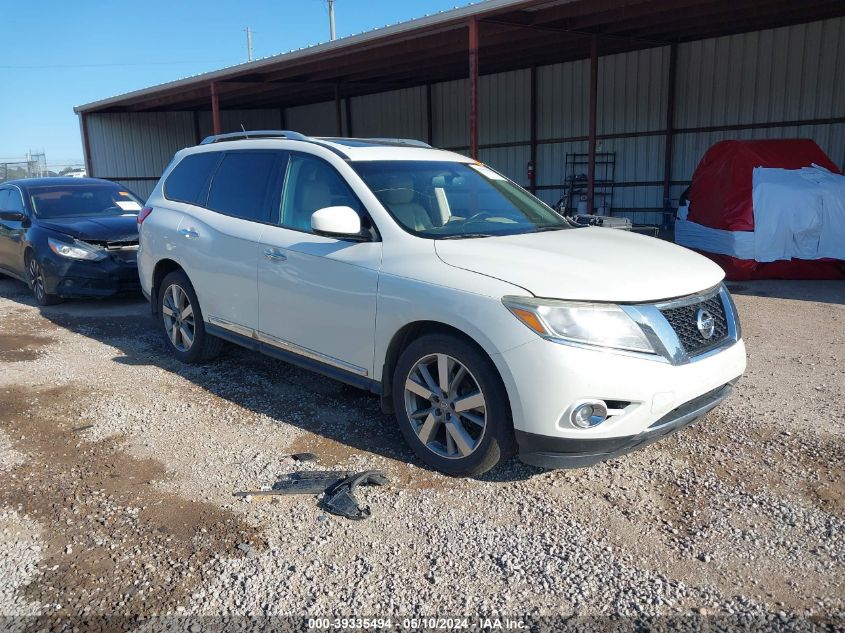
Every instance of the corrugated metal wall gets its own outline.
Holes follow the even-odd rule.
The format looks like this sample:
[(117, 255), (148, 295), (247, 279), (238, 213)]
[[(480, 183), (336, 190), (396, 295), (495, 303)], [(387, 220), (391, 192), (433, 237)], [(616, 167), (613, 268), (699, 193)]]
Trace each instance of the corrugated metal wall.
[[(845, 163), (845, 122), (824, 120), (845, 117), (845, 17), (819, 22), (687, 43), (678, 46), (672, 174), (672, 198), (678, 199), (706, 148), (723, 139), (805, 137), (814, 138), (840, 167)], [(670, 48), (666, 46), (599, 58), (598, 152), (615, 152), (616, 165), (613, 209), (644, 223), (658, 223), (662, 220), (664, 163), (669, 78)], [(426, 87), (410, 88), (350, 99), (351, 127), (346, 120), (346, 100), (341, 103), (343, 133), (366, 136), (427, 138), (430, 124), (433, 145), (468, 152), (468, 80), (463, 79), (431, 85), (431, 123), (427, 119)], [(552, 204), (561, 197), (566, 154), (587, 152), (589, 89), (589, 61), (582, 60), (539, 67), (536, 72), (537, 148), (536, 176), (539, 196)], [(156, 177), (177, 149), (195, 143), (196, 131), (192, 113), (97, 114), (87, 116), (94, 173), (101, 176)], [(480, 77), (479, 120), (480, 159), (527, 186), (527, 166), (530, 159), (530, 69)], [(223, 130), (279, 128), (284, 120), (287, 127), (307, 134), (336, 136), (336, 103), (330, 101), (280, 110), (222, 111)], [(200, 137), (211, 133), (211, 113), (201, 112), (197, 120)], [(784, 123), (795, 125), (725, 130), (711, 128)], [(148, 181), (138, 180), (134, 188), (144, 196)]]
[(175, 152), (196, 143), (193, 114), (189, 112), (168, 113), (131, 113), (93, 114), (86, 116), (91, 157), (89, 173), (95, 176), (116, 179), (145, 199), (155, 185), (155, 177), (163, 171)]
[[(263, 109), (261, 110), (222, 110), (220, 114), (221, 124), (221, 131), (224, 133), (241, 131), (242, 127), (247, 130), (258, 130), (279, 129), (282, 123), (281, 109)], [(212, 116), (210, 111), (198, 112), (199, 132), (200, 138), (204, 138), (213, 134)]]
[[(298, 131), (306, 135), (321, 136), (334, 136), (338, 134), (337, 126), (336, 105), (334, 101), (330, 101), (285, 109), (285, 116), (287, 129)], [(345, 107), (341, 107), (341, 115), (344, 129), (346, 128), (345, 113)]]
[(425, 139), (427, 135), (426, 90), (424, 86), (352, 98), (351, 101), (352, 135), (362, 137), (380, 137)]

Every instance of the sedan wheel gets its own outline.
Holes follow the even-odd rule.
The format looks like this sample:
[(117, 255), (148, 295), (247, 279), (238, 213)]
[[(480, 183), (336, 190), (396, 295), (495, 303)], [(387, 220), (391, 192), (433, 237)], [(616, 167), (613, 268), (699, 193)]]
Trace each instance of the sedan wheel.
[(179, 352), (188, 352), (193, 344), (196, 331), (196, 326), (193, 307), (187, 294), (183, 288), (176, 284), (172, 284), (166, 288), (163, 299), (162, 312), (165, 330), (172, 344)]
[(39, 302), (43, 301), (46, 294), (43, 274), (40, 265), (35, 257), (31, 257), (29, 263), (28, 270), (30, 282), (30, 285), (35, 297)]
[(462, 459), (472, 454), (482, 442), (487, 425), (486, 403), (484, 394), (479, 383), (466, 366), (454, 358), (444, 353), (436, 353), (424, 357), (414, 364), (405, 381), (404, 394), (404, 404), (413, 429), (421, 443), (429, 450), (441, 457), (449, 459)]
[(62, 302), (58, 295), (49, 294), (46, 289), (46, 282), (43, 270), (37, 258), (34, 254), (28, 254), (26, 262), (26, 270), (29, 284), (36, 302), (42, 306), (47, 306)]

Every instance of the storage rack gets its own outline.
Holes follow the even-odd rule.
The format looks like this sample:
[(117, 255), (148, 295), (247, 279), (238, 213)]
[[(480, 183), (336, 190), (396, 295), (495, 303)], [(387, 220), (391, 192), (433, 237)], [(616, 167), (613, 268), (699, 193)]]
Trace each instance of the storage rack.
[[(588, 185), (587, 173), (589, 164), (589, 155), (585, 153), (567, 153), (565, 160), (563, 196), (559, 207), (566, 215), (573, 215), (578, 213), (578, 203), (582, 198), (586, 200)], [(593, 211), (597, 214), (602, 207), (606, 208), (606, 215), (612, 215), (612, 209), (615, 175), (616, 152), (612, 152), (596, 153), (595, 160), (595, 177), (593, 191)]]

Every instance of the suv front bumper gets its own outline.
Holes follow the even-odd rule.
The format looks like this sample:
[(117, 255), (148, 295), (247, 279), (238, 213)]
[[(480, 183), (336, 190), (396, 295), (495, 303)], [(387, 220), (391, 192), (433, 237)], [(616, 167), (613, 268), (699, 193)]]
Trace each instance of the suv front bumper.
[[(522, 461), (546, 467), (582, 467), (638, 449), (687, 425), (717, 405), (730, 393), (730, 387), (744, 372), (746, 365), (745, 345), (741, 339), (725, 347), (684, 364), (676, 365), (662, 359), (616, 353), (610, 350), (588, 349), (543, 340), (539, 339), (493, 356), (508, 393), (514, 427)], [(586, 399), (603, 400), (613, 412), (604, 422), (587, 429), (576, 428), (568, 419), (574, 404)]]
[(576, 468), (590, 466), (602, 461), (623, 455), (637, 449), (642, 448), (667, 436), (699, 419), (729, 396), (736, 381), (733, 381), (692, 400), (668, 413), (638, 435), (591, 439), (578, 439), (544, 436), (522, 431), (516, 431), (516, 437), (519, 447), (519, 457), (524, 463), (545, 468)]

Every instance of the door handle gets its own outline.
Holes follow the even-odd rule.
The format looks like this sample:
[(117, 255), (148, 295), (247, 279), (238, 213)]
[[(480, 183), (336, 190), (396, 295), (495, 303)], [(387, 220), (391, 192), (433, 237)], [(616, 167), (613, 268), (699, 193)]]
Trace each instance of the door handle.
[(283, 262), (287, 260), (286, 255), (276, 249), (265, 249), (264, 254), (265, 258), (272, 262)]
[(199, 233), (197, 231), (190, 229), (179, 229), (179, 234), (188, 239), (195, 239), (199, 237)]

